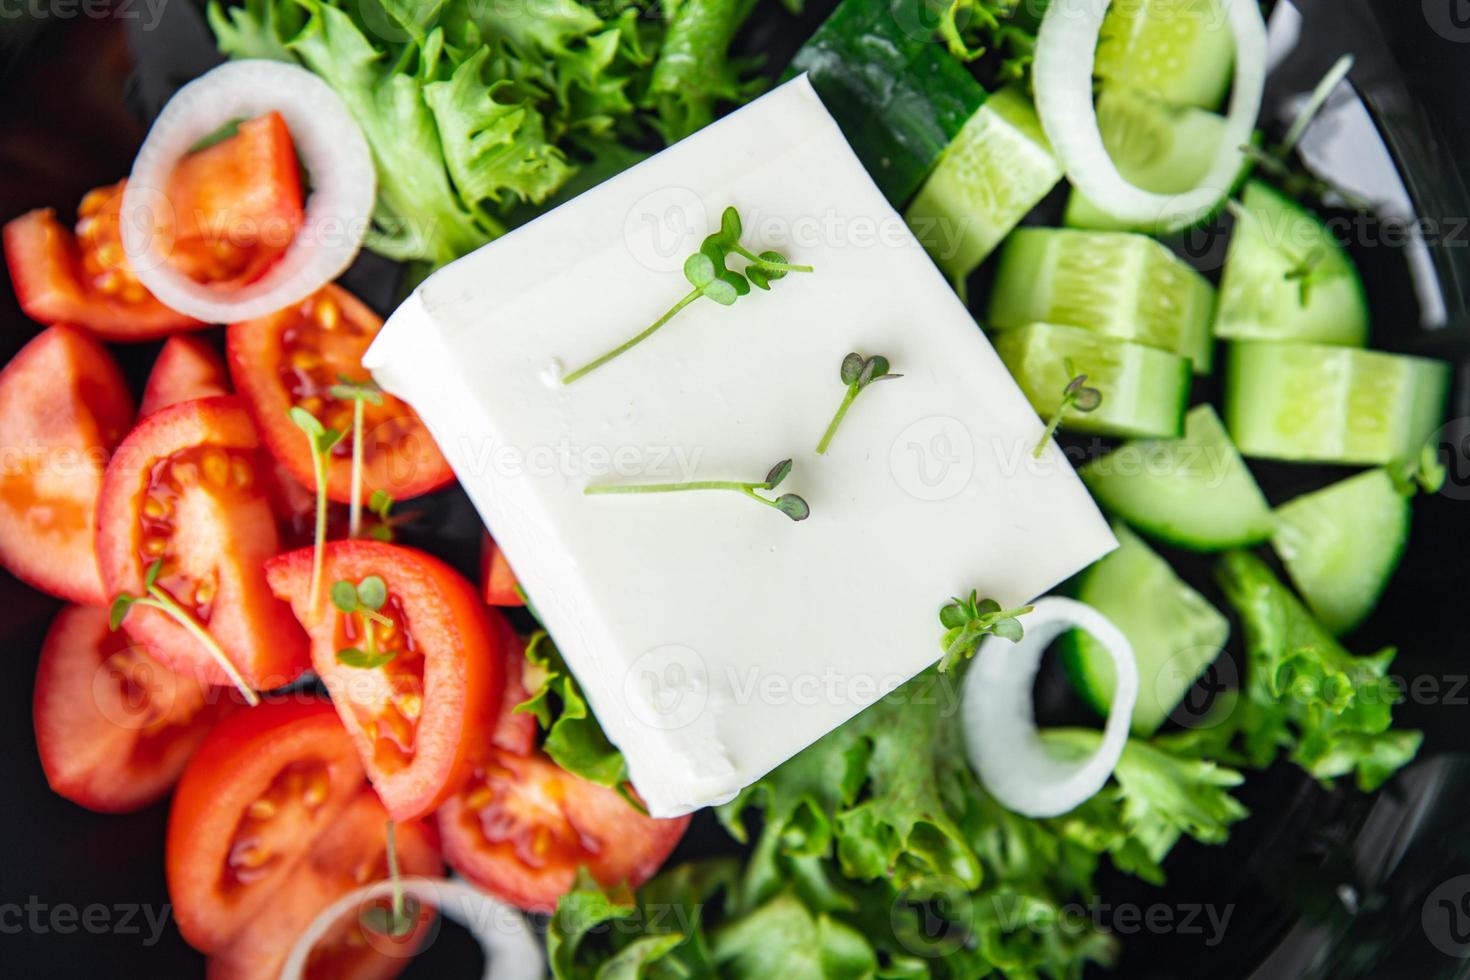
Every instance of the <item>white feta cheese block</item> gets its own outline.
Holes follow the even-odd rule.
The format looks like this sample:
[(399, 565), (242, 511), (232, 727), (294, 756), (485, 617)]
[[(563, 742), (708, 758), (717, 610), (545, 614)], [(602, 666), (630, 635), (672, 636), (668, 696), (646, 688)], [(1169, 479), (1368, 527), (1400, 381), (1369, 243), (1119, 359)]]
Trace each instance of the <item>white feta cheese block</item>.
[[(724, 801), (924, 668), (940, 655), (938, 609), (949, 597), (976, 590), (1009, 606), (1030, 600), (1116, 547), (1109, 528), (1057, 446), (1032, 459), (1043, 425), (947, 282), (870, 179), (804, 76), (432, 275), (392, 316), (363, 361), (383, 388), (413, 405), (431, 431), (529, 595), (609, 736), (627, 757), (632, 782), (654, 816), (669, 816)], [(778, 249), (816, 272), (791, 275), (726, 307), (700, 298), (639, 346), (568, 386), (560, 377), (641, 331), (690, 290), (680, 269), (729, 204), (739, 208), (750, 250)], [(795, 467), (781, 490), (804, 496), (812, 515), (800, 524), (733, 491), (585, 496), (587, 486), (707, 480), (757, 481), (786, 457)], [(857, 398), (824, 457), (814, 449), (845, 392), (838, 368), (848, 351), (886, 355), (903, 378), (875, 384)]]

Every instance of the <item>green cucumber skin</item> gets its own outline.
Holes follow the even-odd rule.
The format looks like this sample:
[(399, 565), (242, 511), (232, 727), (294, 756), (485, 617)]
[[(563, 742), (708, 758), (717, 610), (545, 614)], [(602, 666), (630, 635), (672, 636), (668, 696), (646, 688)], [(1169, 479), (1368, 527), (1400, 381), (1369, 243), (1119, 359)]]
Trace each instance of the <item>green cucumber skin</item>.
[(1328, 345), (1248, 341), (1230, 344), (1225, 390), (1225, 421), (1231, 437), (1244, 456), (1256, 458), (1364, 465), (1383, 465), (1415, 459), (1425, 441), (1443, 422), (1451, 372), (1449, 363), (1424, 358)]
[(1080, 475), (1100, 506), (1149, 536), (1173, 546), (1196, 552), (1218, 552), (1262, 543), (1272, 536), (1274, 521), (1270, 506), (1211, 406), (1201, 404), (1186, 415), (1183, 439), (1176, 442), (1133, 441), (1081, 468)]
[[(1166, 561), (1126, 528), (1116, 526), (1120, 547), (1085, 571), (1075, 590), (1078, 600), (1097, 609), (1121, 630), (1132, 646), (1139, 671), (1139, 693), (1130, 724), (1134, 735), (1150, 737), (1167, 719), (1204, 670), (1218, 657), (1231, 632), (1228, 620), (1201, 595), (1178, 577)], [(1068, 674), (1082, 697), (1100, 714), (1105, 716), (1112, 699), (1114, 681), (1110, 656), (1099, 644), (1078, 630), (1062, 637), (1058, 649)]]
[(990, 327), (1001, 332), (1040, 322), (1074, 326), (1127, 341), (1144, 344), (1189, 358), (1195, 374), (1208, 375), (1213, 365), (1212, 323), (1216, 293), (1208, 281), (1158, 242), (1142, 234), (1027, 227), (1013, 233), (1002, 251), (990, 297), (987, 320)]
[[(1366, 343), (1371, 324), (1366, 295), (1358, 270), (1336, 239), (1316, 215), (1258, 180), (1246, 183), (1222, 277), (1215, 333), (1220, 339), (1298, 341), (1361, 347)], [(1300, 284), (1287, 278), (1288, 272), (1313, 254), (1319, 254), (1304, 306)]]
[(1277, 529), (1271, 541), (1293, 583), (1320, 622), (1335, 635), (1347, 634), (1372, 613), (1400, 562), (1407, 545), (1411, 520), (1411, 503), (1384, 469), (1373, 469), (1294, 499), (1276, 510)]
[(1189, 360), (1172, 353), (1099, 335), (1081, 328), (1037, 322), (1017, 330), (1006, 331), (993, 338), (995, 349), (1040, 416), (1047, 419), (1057, 408), (1069, 379), (1063, 361), (1070, 356), (1077, 371), (1089, 374), (1089, 383), (1104, 393), (1100, 407), (1092, 413), (1067, 412), (1061, 426), (1069, 431), (1126, 437), (1175, 437), (1181, 433), (1192, 380)]
[(913, 22), (921, 13), (905, 0), (844, 0), (797, 53), (783, 79), (805, 72), (867, 169), (890, 202), (899, 207), (913, 195), (957, 133), (986, 100), (986, 92), (963, 65)]
[(960, 283), (985, 260), (1022, 219), (1061, 181), (1063, 173), (1044, 134), (1030, 97), (1014, 88), (1003, 89), (992, 96), (971, 118), (945, 150), (904, 214), (908, 224), (949, 279)]

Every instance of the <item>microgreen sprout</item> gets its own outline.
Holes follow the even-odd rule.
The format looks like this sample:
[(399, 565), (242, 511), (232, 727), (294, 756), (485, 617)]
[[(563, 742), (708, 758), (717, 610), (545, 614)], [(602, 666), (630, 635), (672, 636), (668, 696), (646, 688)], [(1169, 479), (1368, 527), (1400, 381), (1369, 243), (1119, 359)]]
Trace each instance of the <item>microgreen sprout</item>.
[[(727, 207), (722, 215), (720, 229), (705, 238), (699, 249), (685, 260), (683, 272), (692, 289), (648, 327), (620, 345), (563, 377), (562, 384), (571, 384), (634, 347), (656, 332), (687, 306), (703, 296), (723, 306), (732, 306), (740, 297), (749, 294), (751, 285), (768, 291), (771, 283), (792, 272), (811, 273), (812, 266), (791, 264), (779, 251), (764, 251), (757, 254), (740, 244), (742, 225), (735, 207)], [(727, 263), (731, 255), (739, 256), (748, 263), (742, 273), (728, 268)]]
[(1031, 612), (1034, 607), (1029, 605), (1012, 609), (1004, 609), (993, 599), (979, 599), (976, 592), (972, 591), (968, 598), (954, 598), (940, 610), (939, 619), (945, 630), (941, 642), (943, 653), (937, 670), (943, 673), (960, 660), (973, 656), (983, 638), (992, 634), (1017, 643), (1025, 633), (1017, 617)]
[(406, 937), (414, 927), (419, 915), (419, 904), (416, 898), (404, 893), (397, 856), (395, 826), (393, 820), (388, 820), (385, 831), (386, 856), (391, 887), (390, 903), (387, 908), (375, 905), (363, 909), (359, 916), (359, 925), (376, 933), (396, 938)]
[(1285, 272), (1283, 277), (1287, 282), (1297, 281), (1299, 290), (1299, 305), (1304, 308), (1309, 305), (1310, 291), (1315, 282), (1322, 262), (1327, 256), (1326, 248), (1318, 246), (1299, 258), (1295, 258), (1295, 264)]
[(259, 697), (246, 682), (219, 644), (202, 624), (186, 610), (157, 582), (163, 563), (159, 558), (146, 569), (144, 580), (144, 597), (121, 593), (115, 597), (110, 608), (109, 623), (111, 630), (117, 631), (134, 606), (143, 606), (160, 610), (186, 630), (202, 645), (241, 693), (248, 705), (253, 707), (259, 703)]
[(349, 538), (356, 539), (361, 535), (361, 494), (363, 467), (364, 416), (366, 404), (380, 405), (384, 402), (381, 390), (373, 381), (358, 381), (339, 375), (339, 383), (329, 388), (329, 395), (340, 400), (350, 400), (354, 403), (352, 431), (352, 453), (350, 495)]
[(589, 486), (583, 492), (588, 495), (660, 493), (705, 490), (719, 490), (734, 491), (780, 511), (794, 521), (802, 521), (810, 517), (810, 508), (804, 498), (789, 492), (773, 499), (761, 495), (755, 491), (773, 490), (783, 482), (792, 470), (792, 460), (786, 459), (774, 465), (761, 482), (718, 481), (698, 481), (664, 484), (640, 485), (612, 485)]
[(1046, 428), (1033, 451), (1033, 458), (1040, 458), (1049, 442), (1056, 432), (1069, 410), (1084, 413), (1095, 411), (1102, 403), (1103, 395), (1098, 389), (1085, 385), (1089, 377), (1084, 373), (1078, 373), (1071, 359), (1066, 359), (1063, 364), (1070, 379), (1064, 388), (1061, 401), (1049, 420)]
[(858, 394), (872, 383), (883, 380), (901, 378), (901, 374), (890, 373), (890, 363), (887, 357), (878, 354), (867, 358), (853, 351), (845, 356), (840, 367), (840, 380), (848, 387), (845, 395), (815, 450), (820, 456), (825, 454), (837, 430)]
[(1412, 497), (1418, 492), (1433, 495), (1442, 489), (1447, 477), (1447, 469), (1439, 457), (1439, 446), (1432, 442), (1422, 448), (1417, 460), (1406, 460), (1388, 468), (1389, 475), (1399, 492), (1406, 497)]
[(378, 523), (368, 529), (369, 536), (376, 540), (384, 542), (391, 542), (394, 537), (393, 527), (394, 518), (389, 514), (395, 503), (394, 497), (381, 490), (374, 490), (369, 499), (368, 508), (371, 513), (378, 518)]
[(289, 418), (307, 438), (313, 463), (316, 503), (313, 562), (309, 593), (309, 607), (315, 615), (320, 597), (323, 555), (326, 536), (327, 508), (327, 464), (330, 452), (343, 438), (344, 433), (324, 427), (316, 417), (299, 405), (289, 410)]
[(372, 669), (386, 665), (398, 655), (396, 651), (378, 649), (376, 626), (391, 627), (393, 621), (379, 612), (387, 600), (387, 589), (383, 578), (370, 574), (355, 584), (347, 580), (339, 580), (332, 585), (330, 595), (333, 606), (347, 616), (362, 616), (362, 648), (350, 647), (336, 650), (336, 660), (346, 666), (365, 669)]

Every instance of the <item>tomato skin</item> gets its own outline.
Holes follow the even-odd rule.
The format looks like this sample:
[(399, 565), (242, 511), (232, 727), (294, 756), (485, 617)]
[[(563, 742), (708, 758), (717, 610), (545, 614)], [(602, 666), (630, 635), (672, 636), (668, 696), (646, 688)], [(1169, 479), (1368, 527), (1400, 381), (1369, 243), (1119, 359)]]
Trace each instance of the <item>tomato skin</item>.
[[(330, 702), (301, 692), (229, 715), (212, 730), (194, 754), (177, 785), (169, 817), (166, 846), (166, 875), (176, 922), (185, 940), (206, 954), (225, 948), (288, 878), (321, 833), (361, 791), (364, 777), (356, 753)], [(306, 761), (321, 766), (325, 776), (325, 794), (309, 818), (295, 820), (286, 851), (253, 882), (229, 885), (226, 877), (236, 833), (252, 804), (268, 792), (279, 775), (291, 765)]]
[[(354, 889), (384, 879), (386, 811), (371, 789), (364, 788), (320, 835), (268, 903), (225, 948), (208, 958), (208, 980), (276, 980), (296, 940), (324, 908)], [(424, 908), (416, 931), (397, 940), (377, 933), (365, 939), (359, 926), (350, 922), (318, 944), (303, 973), (307, 980), (386, 980), (400, 973), (432, 927), (433, 910)], [(444, 871), (432, 826), (413, 821), (395, 825), (395, 841), (400, 872), (405, 877), (440, 877)], [(359, 880), (359, 871), (368, 866), (375, 872)]]
[(518, 580), (497, 544), (488, 533), (483, 534), (480, 571), (480, 576), (485, 602), (491, 606), (514, 607), (524, 606), (525, 602), (519, 590)]
[[(101, 293), (81, 277), (81, 250), (72, 231), (62, 226), (51, 209), (38, 209), (7, 222), (3, 232), (4, 249), (13, 287), (22, 310), (32, 319), (45, 324), (73, 323), (103, 339), (120, 342), (149, 341), (174, 332), (199, 329), (207, 325), (168, 308), (149, 295), (135, 304)], [(121, 183), (114, 192), (121, 197)]]
[(37, 670), (32, 716), (41, 762), (52, 790), (62, 796), (93, 811), (115, 813), (137, 810), (163, 797), (177, 780), (189, 758), (217, 720), (237, 706), (221, 689), (204, 687), (194, 679), (173, 674), (121, 635), (109, 630), (107, 609), (72, 605), (59, 612), (46, 636)]
[(174, 336), (165, 343), (154, 363), (140, 402), (139, 418), (149, 416), (164, 408), (187, 401), (230, 394), (227, 372), (222, 359), (209, 342), (200, 337)]
[(516, 755), (527, 756), (535, 751), (538, 722), (533, 714), (515, 712), (516, 707), (525, 701), (529, 696), (523, 682), (525, 664), (524, 644), (519, 637), (513, 637), (507, 647), (504, 663), (505, 682), (501, 708), (490, 740), (495, 749)]
[(133, 421), (133, 403), (122, 375), (111, 355), (83, 332), (69, 326), (55, 326), (34, 337), (0, 372), (0, 437), (9, 458), (0, 461), (0, 562), (20, 579), (44, 591), (78, 603), (100, 605), (107, 599), (92, 537), (105, 464)]
[[(242, 453), (253, 460), (257, 488), (232, 492), (194, 486), (192, 504), (182, 497), (177, 511), (188, 512), (194, 524), (177, 529), (170, 538), (165, 557), (197, 572), (204, 567), (217, 584), (214, 611), (206, 626), (246, 681), (257, 690), (269, 690), (295, 680), (309, 665), (306, 637), (294, 621), (287, 606), (271, 595), (262, 566), (278, 549), (276, 520), (258, 477), (264, 468), (253, 423), (237, 397), (220, 397), (182, 403), (159, 411), (141, 422), (121, 444), (106, 472), (98, 511), (97, 554), (108, 596), (145, 594), (142, 517), (155, 467), (175, 453), (205, 446)], [(230, 679), (195, 638), (160, 610), (135, 605), (124, 620), (126, 632), (169, 668), (213, 684), (230, 684)]]
[[(325, 364), (301, 371), (315, 371), (320, 377), (310, 385), (312, 391), (323, 387), (318, 382), (337, 383), (338, 374), (365, 381), (369, 375), (361, 366), (361, 356), (382, 326), (382, 320), (362, 302), (338, 286), (328, 285), (311, 299), (270, 316), (229, 325), (226, 335), (228, 365), (236, 390), (246, 399), (268, 449), (302, 486), (315, 487), (313, 464), (305, 439), (289, 418), (289, 410), (297, 403), (282, 377), (294, 373), (285, 336), (303, 324), (322, 318), (335, 325), (328, 332), (333, 339), (309, 346), (308, 354), (318, 356)], [(369, 410), (388, 417), (366, 423), (362, 497), (365, 503), (377, 489), (400, 501), (428, 493), (453, 482), (453, 474), (427, 429), (407, 405), (385, 393), (383, 407)], [(331, 501), (348, 504), (352, 500), (350, 434), (330, 459), (326, 491)], [(347, 432), (351, 422), (349, 403), (335, 402), (323, 391), (317, 396), (324, 406), (310, 409), (329, 427)], [(340, 422), (323, 416), (335, 406), (345, 418)], [(336, 311), (329, 318), (315, 312), (322, 307)]]
[(328, 542), (323, 553), (323, 597), (334, 582), (345, 580), (356, 583), (373, 574), (384, 579), (390, 598), (402, 607), (403, 629), (422, 658), (422, 676), (408, 693), (419, 698), (411, 759), (383, 758), (381, 729), (370, 735), (360, 717), (403, 716), (384, 689), (386, 672), (416, 664), (419, 658), (402, 654), (384, 668), (362, 669), (340, 664), (335, 652), (348, 644), (341, 632), (347, 619), (324, 598), (320, 611), (308, 608), (313, 548), (303, 548), (275, 558), (266, 565), (267, 578), (278, 596), (288, 600), (311, 636), (311, 663), (333, 696), (374, 788), (395, 820), (411, 820), (432, 812), (463, 783), (476, 764), (486, 732), (494, 725), (503, 700), (505, 656), (516, 640), (507, 623), (482, 603), (474, 587), (445, 563), (413, 548), (367, 540)]

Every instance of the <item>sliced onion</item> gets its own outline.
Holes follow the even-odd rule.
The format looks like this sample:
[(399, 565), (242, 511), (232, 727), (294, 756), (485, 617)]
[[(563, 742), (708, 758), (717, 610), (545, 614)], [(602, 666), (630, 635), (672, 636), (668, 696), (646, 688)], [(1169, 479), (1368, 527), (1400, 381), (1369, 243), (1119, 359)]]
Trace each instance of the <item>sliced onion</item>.
[(1037, 108), (1044, 129), (1071, 183), (1088, 199), (1118, 219), (1131, 224), (1177, 226), (1190, 224), (1207, 216), (1231, 190), (1245, 165), (1245, 147), (1251, 142), (1261, 108), (1265, 79), (1267, 32), (1256, 0), (1220, 0), (1235, 40), (1234, 79), (1226, 121), (1214, 162), (1196, 188), (1181, 194), (1160, 194), (1141, 189), (1121, 176), (1103, 143), (1093, 98), (1093, 75), (1098, 38), (1111, 0), (1052, 0), (1039, 31), (1033, 74)]
[[(122, 199), (121, 239), (134, 274), (155, 297), (174, 310), (207, 322), (234, 322), (270, 314), (303, 299), (341, 274), (357, 255), (370, 220), (376, 195), (375, 169), (365, 137), (344, 102), (325, 82), (301, 67), (268, 60), (244, 60), (223, 64), (180, 89), (157, 117), (136, 159)], [(311, 184), (303, 223), (285, 253), (256, 282), (226, 291), (195, 281), (168, 263), (169, 235), (160, 232), (160, 216), (170, 213), (166, 189), (173, 169), (195, 144), (232, 120), (258, 116), (274, 110), (281, 113)]]
[[(983, 786), (1006, 808), (1028, 817), (1052, 817), (1067, 813), (1103, 789), (1126, 745), (1140, 679), (1130, 644), (1117, 628), (1094, 608), (1070, 599), (1050, 597), (1036, 601), (1034, 610), (1023, 618), (1024, 636), (1018, 643), (992, 636), (983, 642), (966, 679), (963, 694), (963, 720), (968, 756)], [(1061, 761), (1046, 750), (1036, 728), (1032, 689), (1043, 653), (1051, 642), (1071, 628), (1082, 628), (1111, 655), (1116, 679), (1111, 707), (1098, 750), (1085, 760)]]
[[(494, 899), (464, 882), (456, 879), (405, 877), (400, 880), (404, 893), (464, 926), (480, 941), (485, 957), (484, 980), (540, 980), (545, 974), (545, 963), (541, 945), (521, 911)], [(301, 980), (312, 948), (337, 924), (350, 914), (355, 914), (369, 902), (391, 896), (394, 883), (384, 880), (363, 887), (344, 896), (323, 910), (298, 937), (282, 969), (279, 980)]]

